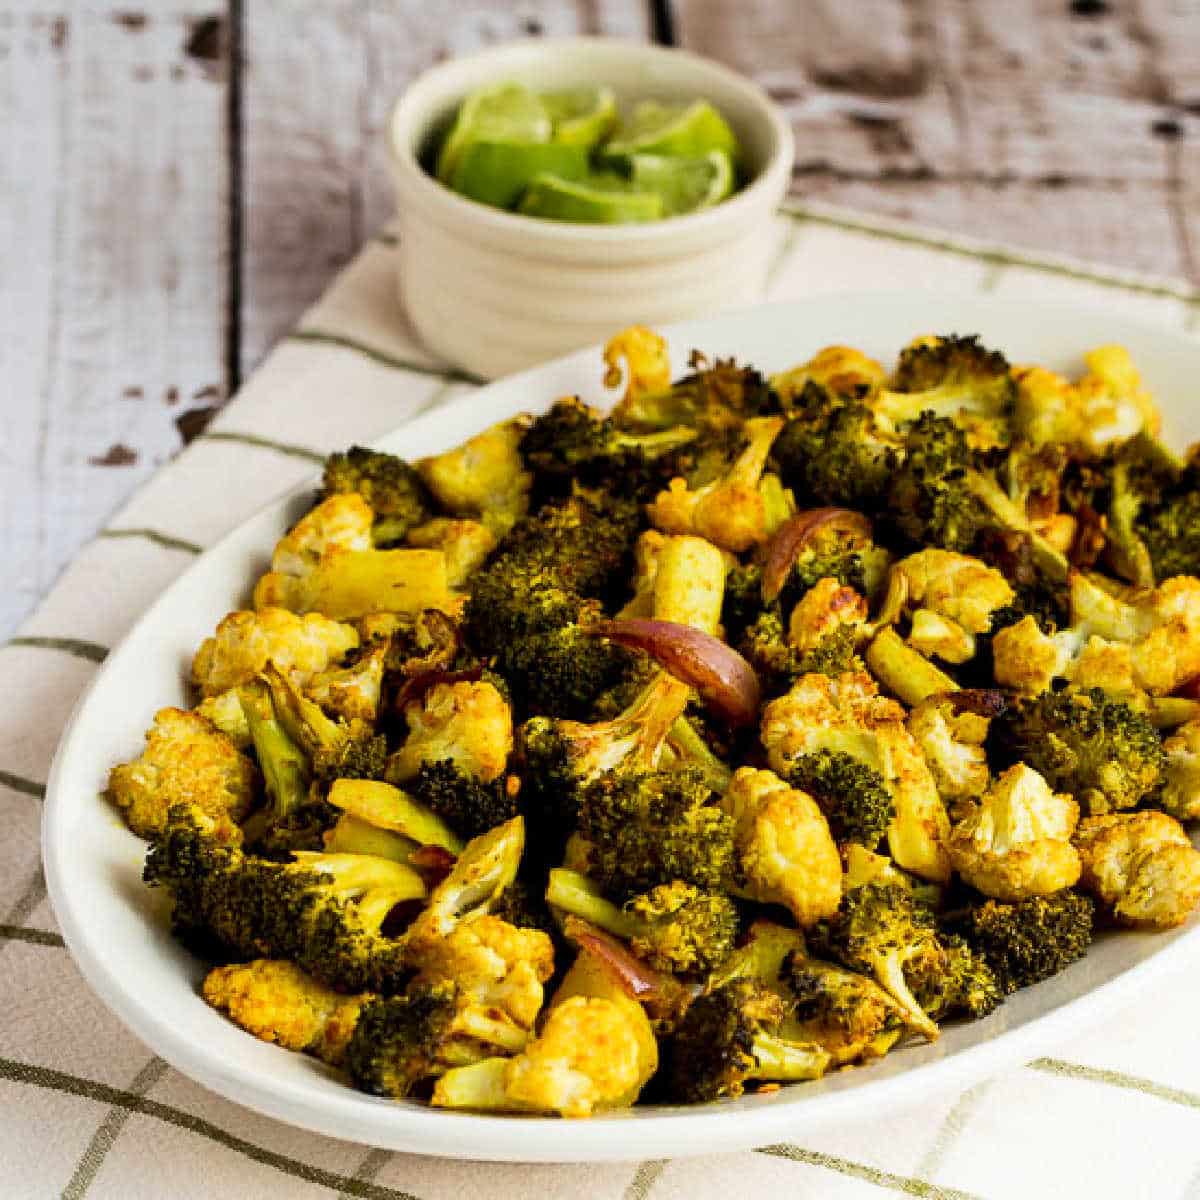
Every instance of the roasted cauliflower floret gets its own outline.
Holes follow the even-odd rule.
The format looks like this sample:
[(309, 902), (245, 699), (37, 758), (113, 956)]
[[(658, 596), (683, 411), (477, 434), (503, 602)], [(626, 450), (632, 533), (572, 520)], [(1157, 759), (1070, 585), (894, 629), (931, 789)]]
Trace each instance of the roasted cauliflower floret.
[(1067, 628), (1046, 635), (1031, 616), (998, 633), (992, 641), (996, 682), (1033, 695), (1045, 690), (1058, 677), (1081, 687), (1098, 687), (1111, 694), (1131, 698), (1168, 695), (1200, 674), (1200, 580), (1183, 576), (1167, 580), (1156, 588), (1122, 596), (1102, 587), (1079, 571), (1070, 576), (1071, 623)]
[(785, 402), (794, 401), (803, 392), (806, 385), (811, 382), (836, 396), (857, 399), (876, 391), (886, 381), (886, 372), (882, 365), (853, 347), (832, 345), (822, 349), (808, 362), (772, 377), (771, 385)]
[(521, 1053), (511, 1058), (496, 1057), (446, 1072), (435, 1084), (431, 1103), (436, 1107), (502, 1111), (557, 1113), (565, 1117), (587, 1117), (599, 1109), (628, 1106), (644, 1079), (644, 1052), (637, 1024), (623, 1005), (606, 997), (574, 995), (551, 1008), (541, 1033)]
[(558, 1112), (567, 1117), (582, 1117), (625, 1096), (639, 1079), (640, 1048), (636, 1032), (623, 1011), (611, 1001), (603, 998), (578, 996), (570, 998), (551, 1010), (541, 1034), (509, 1064), (506, 1074), (506, 1091), (517, 1103), (531, 1108)]
[(836, 912), (841, 896), (841, 861), (824, 815), (812, 797), (784, 783), (771, 771), (742, 768), (735, 773), (730, 787), (722, 800), (722, 807), (735, 821), (736, 866), (734, 875), (738, 890), (747, 897), (763, 903), (778, 903), (788, 908), (802, 928)]
[(370, 549), (373, 544), (371, 533), (375, 512), (363, 497), (355, 493), (331, 495), (312, 508), (276, 545), (271, 562), (272, 571), (298, 576), (307, 574), (329, 550), (357, 551)]
[(1084, 444), (1089, 450), (1096, 451), (1115, 441), (1124, 440), (1140, 432), (1157, 433), (1162, 422), (1151, 396), (1146, 390), (1127, 350), (1123, 346), (1109, 344), (1098, 347), (1083, 355), (1088, 370), (1076, 385), (1081, 410)]
[(195, 806), (214, 822), (214, 836), (221, 841), (239, 845), (242, 836), (237, 824), (247, 814), (253, 802), (259, 775), (250, 759), (238, 751), (230, 739), (201, 716), (175, 708), (163, 708), (156, 713), (152, 727), (146, 733), (146, 746), (139, 758), (112, 768), (108, 783), (109, 796), (122, 811), (132, 831), (148, 839), (164, 829), (169, 808), (179, 803)]
[(410, 530), (406, 538), (407, 544), (416, 548), (440, 549), (446, 557), (447, 584), (453, 588), (461, 587), (483, 563), (495, 547), (497, 540), (495, 534), (482, 522), (466, 519), (443, 518), (433, 519)]
[(252, 737), (239, 692), (236, 687), (215, 695), (206, 697), (192, 710), (227, 736), (238, 750), (248, 749), (252, 743)]
[(518, 448), (526, 426), (523, 419), (515, 418), (495, 424), (456, 448), (439, 455), (421, 459), (415, 465), (423, 481), (444, 509), (453, 515), (477, 518), (499, 538), (527, 511), (531, 477), (524, 467)]
[(262, 959), (213, 968), (200, 987), (204, 999), (252, 1035), (290, 1050), (310, 1053), (334, 1066), (340, 1066), (363, 1004), (372, 998), (370, 994), (344, 995), (319, 983), (290, 961)]
[(282, 608), (267, 607), (256, 611), (235, 611), (223, 618), (212, 635), (202, 643), (193, 660), (192, 679), (204, 697), (212, 697), (250, 682), (257, 677), (270, 661), (294, 683), (303, 684), (312, 676), (337, 663), (360, 643), (354, 627), (327, 618), (318, 613), (309, 613), (302, 616)]
[(962, 692), (931, 696), (913, 708), (908, 715), (906, 725), (927, 763), (943, 800), (948, 801), (980, 796), (987, 787), (990, 779), (985, 743), (990, 723), (986, 700), (974, 704), (972, 697), (991, 694)]
[(910, 630), (907, 640), (908, 644), (925, 657), (936, 658), (948, 663), (959, 664), (969, 661), (976, 654), (976, 643), (974, 637), (954, 621), (921, 607), (912, 613)]
[(992, 641), (994, 678), (997, 684), (1030, 695), (1036, 695), (1046, 690), (1055, 679), (1065, 674), (1072, 657), (1070, 642), (1059, 635), (1045, 634), (1033, 616), (1026, 616), (1019, 621), (998, 631)]
[[(665, 391), (670, 387), (670, 359), (665, 339), (644, 326), (634, 325), (621, 331), (609, 339), (603, 350), (603, 359), (606, 368), (603, 380), (605, 388), (614, 388), (621, 383), (623, 362), (626, 387), (621, 403), (631, 402), (643, 396)], [(620, 404), (616, 415), (620, 415)]]
[(303, 689), (305, 695), (326, 710), (348, 721), (359, 720), (374, 724), (378, 716), (388, 649), (386, 645), (379, 645), (360, 656), (349, 666), (321, 671), (311, 677)]
[(894, 622), (901, 614), (925, 610), (957, 626), (967, 634), (976, 635), (989, 631), (993, 611), (1013, 603), (1014, 591), (1002, 573), (971, 556), (940, 549), (926, 549), (902, 559), (891, 567), (880, 623)]
[(319, 612), (337, 620), (352, 621), (376, 612), (418, 612), (426, 608), (440, 608), (451, 613), (460, 607), (447, 586), (446, 557), (441, 550), (407, 549), (374, 550), (371, 531), (375, 513), (358, 493), (333, 494), (316, 506), (277, 544), (269, 571), (256, 583), (253, 599), (256, 610), (277, 606), (298, 613)]
[[(728, 558), (719, 548), (703, 538), (686, 535), (663, 537), (657, 554), (651, 591), (651, 615), (654, 619), (689, 625), (714, 635), (719, 628)], [(647, 539), (653, 530), (642, 536)]]
[(1017, 387), (1014, 415), (1014, 426), (1028, 441), (1037, 446), (1059, 442), (1071, 444), (1081, 443), (1085, 433), (1078, 395), (1070, 381), (1062, 375), (1040, 366), (1020, 366), (1012, 368)]
[(900, 866), (937, 882), (949, 879), (949, 862), (944, 845), (950, 824), (932, 775), (918, 746), (904, 726), (905, 709), (894, 700), (880, 695), (873, 678), (865, 672), (847, 672), (835, 679), (821, 674), (807, 674), (784, 696), (765, 706), (760, 733), (771, 768), (785, 777), (797, 757), (823, 750), (849, 754), (881, 774), (893, 797), (895, 812), (888, 830), (889, 850)]
[(1193, 847), (1183, 827), (1172, 817), (1158, 811), (1143, 811), (1126, 814), (1113, 814), (1087, 818), (1081, 821), (1074, 837), (1082, 862), (1081, 886), (1093, 895), (1123, 925), (1152, 929), (1168, 929), (1183, 923), (1200, 902), (1200, 854)]
[(1164, 773), (1164, 785), (1157, 799), (1163, 809), (1180, 820), (1194, 820), (1200, 817), (1200, 720), (1194, 720), (1176, 729), (1162, 744), (1167, 757)]
[(465, 775), (488, 783), (502, 774), (513, 747), (513, 727), (510, 707), (496, 686), (486, 681), (435, 684), (423, 697), (404, 708), (409, 730), (408, 739), (389, 760), (387, 774), (389, 781), (404, 783), (416, 775), (422, 765), (449, 760)]
[(1089, 371), (1075, 383), (1043, 367), (1020, 367), (1013, 370), (1018, 385), (1013, 427), (1035, 445), (1059, 442), (1082, 450), (1091, 456), (1099, 453), (1114, 442), (1126, 440), (1142, 431), (1156, 434), (1161, 424), (1159, 414), (1126, 349), (1106, 344), (1083, 355)]
[(952, 829), (948, 845), (953, 866), (966, 882), (991, 898), (1015, 902), (1032, 896), (1052, 894), (1077, 882), (1081, 871), (1080, 857), (1070, 839), (1079, 819), (1079, 807), (1068, 795), (1054, 794), (1042, 776), (1025, 764), (1016, 764), (1003, 773), (977, 804), (972, 805)]
[(771, 768), (781, 775), (787, 774), (791, 763), (798, 756), (821, 749), (838, 750), (852, 754), (877, 767), (876, 730), (890, 722), (901, 723), (906, 712), (898, 702), (880, 695), (874, 680), (867, 672), (846, 672), (836, 678), (814, 673), (803, 676), (788, 693), (767, 705), (762, 716), (761, 735)]
[(765, 417), (748, 419), (743, 427), (746, 444), (728, 471), (711, 482), (692, 489), (684, 478), (674, 478), (666, 489), (658, 494), (647, 511), (656, 528), (668, 533), (697, 535), (726, 550), (739, 553), (766, 539), (770, 532), (766, 499), (758, 486), (772, 445), (785, 423), (782, 417)]
[(828, 636), (844, 626), (852, 626), (858, 634), (867, 623), (868, 607), (866, 599), (853, 588), (843, 585), (833, 578), (821, 578), (800, 599), (793, 609), (789, 620), (788, 637), (791, 644), (801, 651), (813, 650)]
[(547, 934), (540, 930), (517, 927), (499, 917), (485, 914), (459, 923), (446, 937), (414, 937), (409, 944), (409, 959), (426, 983), (452, 982), (479, 1004), (497, 1009), (522, 1028), (531, 1029), (544, 1001), (543, 985), (553, 973), (553, 946)]

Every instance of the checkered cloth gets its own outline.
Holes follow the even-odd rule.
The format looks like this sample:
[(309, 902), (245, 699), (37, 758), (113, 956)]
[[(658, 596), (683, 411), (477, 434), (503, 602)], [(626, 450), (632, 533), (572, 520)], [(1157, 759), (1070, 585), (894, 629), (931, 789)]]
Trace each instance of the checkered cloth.
[[(312, 476), (327, 449), (373, 438), (474, 385), (430, 360), (407, 332), (395, 296), (392, 241), (385, 235), (372, 241), (205, 433), (155, 478), (78, 558), (17, 637), (0, 649), (5, 713), (0, 734), (0, 1013), (0, 1195), (7, 1197), (268, 1197), (479, 1198), (585, 1196), (595, 1200), (696, 1200), (726, 1196), (869, 1197), (888, 1191), (921, 1197), (1200, 1197), (1200, 1053), (1193, 996), (1200, 993), (1200, 965), (1169, 988), (1047, 1057), (955, 1095), (920, 1100), (918, 1109), (868, 1123), (851, 1123), (750, 1153), (615, 1165), (482, 1165), (391, 1153), (304, 1133), (219, 1099), (152, 1056), (84, 986), (56, 930), (38, 858), (43, 783), (62, 725), (98, 664), (148, 605), (205, 547), (281, 490)], [(778, 300), (849, 287), (970, 289), (1071, 301), (1134, 313), (1176, 329), (1196, 328), (1200, 296), (1179, 285), (1099, 274), (1076, 265), (1035, 260), (824, 211), (805, 210), (779, 217), (780, 250), (768, 294)]]

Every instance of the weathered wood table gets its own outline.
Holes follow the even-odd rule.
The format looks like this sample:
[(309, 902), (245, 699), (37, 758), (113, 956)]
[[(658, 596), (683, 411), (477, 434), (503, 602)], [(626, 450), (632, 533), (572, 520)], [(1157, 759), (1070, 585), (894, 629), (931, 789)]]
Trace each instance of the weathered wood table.
[(792, 116), (799, 144), (793, 187), (797, 196), (1019, 246), (1200, 283), (1200, 0), (451, 0), (213, 0), (161, 0), (122, 7), (61, 0), (8, 0), (0, 5), (0, 409), (0, 637), (6, 635), (126, 494), (190, 438), (390, 210), (382, 130), (391, 101), (417, 72), (440, 59), (508, 38), (583, 32), (673, 42), (726, 61), (764, 84)]

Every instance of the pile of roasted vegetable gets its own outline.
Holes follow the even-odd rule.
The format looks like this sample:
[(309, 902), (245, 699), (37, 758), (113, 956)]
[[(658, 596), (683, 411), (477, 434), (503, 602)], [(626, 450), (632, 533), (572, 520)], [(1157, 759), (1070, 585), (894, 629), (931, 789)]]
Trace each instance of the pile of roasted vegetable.
[(1079, 379), (1010, 363), (969, 336), (920, 337), (889, 371), (853, 348), (831, 347), (777, 377), (698, 355), (674, 384), (662, 340), (635, 327), (609, 343), (607, 383), (627, 386), (609, 417), (573, 398), (488, 429), (453, 451), (414, 462), (357, 447), (329, 458), (315, 505), (278, 544), (249, 610), (228, 614), (194, 657), (195, 709), (159, 711), (141, 757), (112, 770), (108, 795), (150, 845), (144, 877), (171, 894), (175, 932), (212, 964), (202, 995), (250, 1033), (341, 1067), (362, 1090), (454, 1108), (579, 1116), (640, 1102), (703, 1102), (868, 1061), (912, 1039), (934, 1039), (943, 1020), (978, 1017), (1083, 956), (1097, 927), (1171, 928), (1200, 903), (1200, 859), (1181, 823), (1200, 815), (1200, 454), (1181, 460), (1159, 441), (1157, 411), (1123, 348), (1093, 349)]

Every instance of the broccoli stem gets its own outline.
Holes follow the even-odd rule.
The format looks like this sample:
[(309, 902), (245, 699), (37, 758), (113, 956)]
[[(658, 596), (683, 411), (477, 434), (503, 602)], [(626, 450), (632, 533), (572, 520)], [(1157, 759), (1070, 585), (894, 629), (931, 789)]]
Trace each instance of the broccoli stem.
[(325, 849), (331, 853), (367, 854), (407, 864), (419, 846), (418, 842), (393, 831), (379, 828), (350, 813), (343, 813), (325, 839)]
[(938, 1026), (928, 1016), (912, 994), (904, 975), (902, 962), (897, 952), (885, 955), (871, 955), (871, 964), (877, 981), (904, 1010), (911, 1027), (926, 1036), (929, 1041), (936, 1041), (940, 1032)]
[(733, 775), (730, 768), (712, 752), (709, 746), (685, 717), (680, 717), (672, 725), (667, 738), (668, 746), (675, 751), (684, 764), (700, 771), (706, 784), (722, 795), (728, 788)]
[(880, 631), (869, 646), (866, 655), (867, 665), (885, 687), (909, 706), (915, 706), (933, 695), (960, 690), (958, 684), (918, 652), (907, 645), (893, 628), (889, 627)]
[(759, 1033), (753, 1040), (751, 1052), (757, 1064), (746, 1075), (746, 1079), (759, 1079), (775, 1081), (792, 1081), (818, 1079), (823, 1075), (830, 1062), (830, 1054), (814, 1044), (786, 1042), (780, 1039)]
[(595, 883), (580, 873), (564, 868), (554, 868), (549, 873), (546, 901), (553, 907), (574, 915), (625, 940), (640, 935), (645, 929), (645, 923), (632, 916), (604, 897)]
[(300, 806), (307, 798), (310, 779), (310, 767), (307, 757), (291, 738), (278, 719), (270, 693), (263, 684), (257, 683), (242, 688), (239, 695), (272, 808), (271, 816), (275, 821), (283, 818)]

